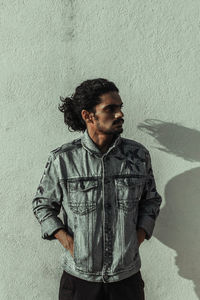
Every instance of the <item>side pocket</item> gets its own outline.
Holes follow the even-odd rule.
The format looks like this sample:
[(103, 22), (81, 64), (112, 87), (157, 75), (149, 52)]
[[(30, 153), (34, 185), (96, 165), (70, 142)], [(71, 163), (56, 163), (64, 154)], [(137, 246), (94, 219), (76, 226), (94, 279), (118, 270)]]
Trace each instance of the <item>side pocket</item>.
[(70, 274), (69, 274), (65, 271), (64, 270), (60, 280), (59, 295), (72, 295), (70, 294), (66, 294), (66, 292), (67, 292), (71, 293), (73, 290), (73, 284), (72, 280), (73, 280), (70, 276)]
[(145, 287), (145, 283), (144, 283), (140, 270), (138, 273), (138, 277), (139, 283), (142, 287), (143, 289)]

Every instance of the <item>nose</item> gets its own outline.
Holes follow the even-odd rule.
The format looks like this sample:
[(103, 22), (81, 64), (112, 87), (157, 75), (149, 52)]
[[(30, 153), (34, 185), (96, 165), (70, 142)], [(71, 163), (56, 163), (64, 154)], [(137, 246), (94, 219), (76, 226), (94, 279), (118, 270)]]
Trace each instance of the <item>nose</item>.
[(121, 110), (117, 112), (116, 111), (115, 118), (115, 119), (119, 119), (123, 117), (124, 115), (122, 111)]

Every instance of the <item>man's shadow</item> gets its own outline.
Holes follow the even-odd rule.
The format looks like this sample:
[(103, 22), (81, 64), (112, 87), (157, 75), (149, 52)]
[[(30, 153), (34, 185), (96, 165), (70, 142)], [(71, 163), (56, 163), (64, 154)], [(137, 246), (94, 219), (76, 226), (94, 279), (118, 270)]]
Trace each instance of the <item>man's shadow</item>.
[[(200, 269), (199, 265), (200, 247), (200, 237), (199, 233), (200, 223), (200, 218), (199, 214), (200, 208), (200, 167), (196, 167), (175, 176), (166, 184), (164, 194), (165, 205), (161, 210), (157, 220), (153, 235), (167, 246), (175, 250), (177, 254), (176, 261), (179, 271), (179, 275), (194, 282), (196, 294), (200, 297)], [(192, 162), (200, 162), (200, 132), (196, 130), (185, 127), (179, 124), (175, 124), (153, 119), (148, 119), (143, 123), (138, 125), (138, 129), (143, 130), (154, 137), (163, 147), (153, 147), (176, 156), (181, 157), (185, 160)]]

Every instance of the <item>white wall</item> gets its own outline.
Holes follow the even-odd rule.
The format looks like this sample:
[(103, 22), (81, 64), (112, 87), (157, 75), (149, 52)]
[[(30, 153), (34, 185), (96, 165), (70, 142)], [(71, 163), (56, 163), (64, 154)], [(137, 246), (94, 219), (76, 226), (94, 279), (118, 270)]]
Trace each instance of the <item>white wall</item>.
[(200, 126), (199, 110), (200, 106), (199, 64), (200, 60), (200, 23), (199, 14), (200, 4), (199, 0), (189, 1), (147, 1), (131, 0), (117, 1), (95, 1), (83, 0), (69, 1), (9, 0), (0, 2), (0, 48), (1, 70), (0, 74), (1, 90), (1, 136), (2, 140), (1, 161), (1, 200), (0, 221), (1, 247), (0, 299), (41, 300), (55, 300), (58, 296), (59, 281), (61, 276), (60, 257), (63, 251), (62, 245), (57, 241), (45, 241), (41, 239), (40, 227), (32, 213), (31, 202), (42, 174), (49, 151), (74, 138), (78, 137), (80, 133), (70, 133), (64, 124), (62, 115), (58, 110), (59, 96), (68, 96), (83, 80), (101, 77), (114, 81), (118, 87), (124, 104), (125, 119), (123, 136), (136, 140), (144, 144), (151, 152), (153, 168), (158, 190), (163, 197), (161, 210), (152, 238), (141, 245), (140, 249), (142, 261), (141, 273), (145, 282), (145, 294), (147, 300), (193, 300), (200, 299), (200, 285), (199, 258), (200, 248), (199, 229), (200, 225), (199, 216), (200, 134), (198, 130)]

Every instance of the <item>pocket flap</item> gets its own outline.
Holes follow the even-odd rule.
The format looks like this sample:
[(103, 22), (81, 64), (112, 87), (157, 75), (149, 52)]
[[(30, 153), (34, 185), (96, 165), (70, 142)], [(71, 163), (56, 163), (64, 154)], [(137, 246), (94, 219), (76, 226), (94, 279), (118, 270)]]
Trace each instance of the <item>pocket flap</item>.
[(72, 181), (70, 182), (69, 180), (68, 184), (69, 192), (73, 192), (82, 191), (82, 192), (87, 191), (93, 188), (96, 188), (98, 185), (98, 180), (75, 180), (77, 181)]
[(123, 178), (116, 178), (115, 181), (117, 185), (128, 186), (143, 185), (145, 182), (145, 177), (143, 178), (144, 177), (139, 178), (141, 177), (127, 177)]

